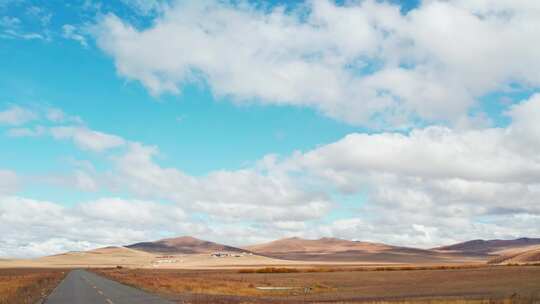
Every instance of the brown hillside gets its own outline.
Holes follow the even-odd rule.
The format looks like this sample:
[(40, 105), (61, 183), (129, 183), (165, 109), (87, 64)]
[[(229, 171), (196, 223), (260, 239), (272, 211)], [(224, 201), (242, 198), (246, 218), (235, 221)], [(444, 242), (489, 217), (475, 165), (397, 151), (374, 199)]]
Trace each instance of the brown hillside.
[(183, 236), (183, 237), (164, 239), (152, 242), (143, 242), (125, 246), (129, 248), (154, 253), (184, 254), (194, 254), (209, 253), (218, 251), (235, 252), (244, 252), (244, 250), (234, 247), (207, 241), (188, 236)]
[(393, 246), (377, 243), (351, 241), (334, 238), (325, 238), (314, 240), (310, 240), (293, 237), (279, 240), (267, 243), (245, 247), (249, 251), (268, 257), (291, 260), (342, 262), (388, 263), (447, 263), (469, 261), (468, 257), (457, 254), (448, 254), (419, 249)]
[(296, 237), (281, 239), (267, 243), (245, 247), (248, 250), (253, 252), (269, 254), (274, 253), (329, 253), (349, 251), (379, 252), (382, 250), (387, 250), (394, 247), (387, 245), (375, 243), (351, 241), (334, 238), (323, 238), (315, 240), (304, 239)]
[(474, 240), (456, 244), (442, 247), (435, 248), (433, 249), (437, 251), (450, 252), (458, 252), (471, 255), (487, 255), (498, 254), (499, 251), (521, 248), (536, 245), (540, 245), (540, 238), (518, 238), (520, 239), (508, 240)]
[(533, 248), (529, 249), (508, 251), (495, 258), (492, 259), (488, 262), (491, 264), (521, 264), (536, 263), (540, 263), (540, 246), (538, 246)]

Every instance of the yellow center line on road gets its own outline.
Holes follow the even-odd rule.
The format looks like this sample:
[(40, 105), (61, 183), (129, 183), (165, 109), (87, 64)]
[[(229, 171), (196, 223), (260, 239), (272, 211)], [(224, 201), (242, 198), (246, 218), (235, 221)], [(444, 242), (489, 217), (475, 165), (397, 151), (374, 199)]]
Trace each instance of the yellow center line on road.
[[(92, 288), (96, 289), (99, 294), (105, 297), (103, 292), (97, 288), (97, 286), (91, 283), (88, 279), (84, 278), (83, 278), (91, 287), (92, 285)], [(114, 303), (111, 299), (107, 298), (105, 298), (106, 302), (109, 304), (114, 304)]]

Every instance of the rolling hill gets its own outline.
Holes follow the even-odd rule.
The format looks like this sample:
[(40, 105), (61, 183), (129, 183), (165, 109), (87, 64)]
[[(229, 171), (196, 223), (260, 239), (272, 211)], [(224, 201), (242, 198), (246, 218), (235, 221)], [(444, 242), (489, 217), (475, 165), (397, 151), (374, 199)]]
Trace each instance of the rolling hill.
[(540, 263), (540, 245), (535, 246), (523, 247), (517, 249), (505, 250), (499, 253), (499, 256), (493, 258), (488, 261), (489, 264), (523, 264)]
[[(422, 249), (394, 246), (380, 243), (353, 241), (335, 238), (305, 239), (295, 237), (239, 248), (186, 236), (182, 237), (164, 239), (152, 242), (143, 242), (121, 247), (107, 247), (86, 251), (78, 251), (31, 259), (18, 259), (0, 260), (0, 268), (19, 267), (108, 267), (123, 266), (135, 268), (184, 268), (231, 267), (262, 265), (306, 265), (349, 264), (361, 265), (368, 264), (411, 264), (415, 265), (430, 264), (488, 263), (493, 264), (523, 264), (540, 263), (540, 238), (523, 238), (512, 240), (476, 240), (430, 249)], [(217, 257), (210, 254), (214, 252), (229, 252), (234, 254)]]
[(217, 252), (245, 252), (245, 250), (238, 248), (203, 240), (188, 236), (183, 236), (181, 237), (164, 239), (152, 242), (142, 242), (124, 246), (128, 248), (153, 253), (182, 254), (199, 254)]
[(458, 261), (461, 262), (466, 261), (468, 257), (457, 254), (445, 254), (427, 250), (403, 247), (393, 246), (377, 243), (344, 240), (335, 238), (323, 238), (315, 240), (311, 240), (294, 237), (274, 241), (267, 243), (245, 247), (245, 249), (260, 255), (275, 258), (290, 260), (341, 262), (391, 263), (442, 263)]
[(267, 243), (245, 247), (245, 249), (254, 252), (263, 252), (268, 254), (289, 253), (295, 252), (300, 253), (304, 252), (307, 253), (318, 253), (316, 252), (325, 253), (348, 251), (355, 251), (376, 252), (392, 248), (392, 246), (376, 243), (351, 241), (335, 238), (323, 238), (315, 240), (304, 239), (295, 237), (277, 240)]
[(50, 267), (57, 268), (99, 267), (114, 267), (119, 265), (136, 268), (141, 268), (151, 264), (155, 257), (155, 255), (148, 253), (122, 247), (115, 247), (111, 246), (87, 251), (74, 251), (31, 259), (14, 259), (0, 263), (0, 268), (7, 267), (12, 267), (16, 268), (20, 267), (31, 268), (46, 268)]
[(527, 247), (536, 245), (540, 245), (540, 238), (517, 238), (519, 239), (507, 240), (473, 240), (451, 245), (433, 248), (434, 251), (453, 253), (459, 253), (469, 255), (477, 255), (482, 256), (497, 255), (504, 250), (508, 250)]

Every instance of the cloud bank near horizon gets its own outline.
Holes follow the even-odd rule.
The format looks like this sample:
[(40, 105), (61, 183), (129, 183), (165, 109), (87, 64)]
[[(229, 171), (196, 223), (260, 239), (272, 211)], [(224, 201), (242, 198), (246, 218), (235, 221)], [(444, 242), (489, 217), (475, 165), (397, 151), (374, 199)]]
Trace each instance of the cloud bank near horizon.
[[(540, 207), (537, 200), (540, 193), (540, 142), (538, 120), (540, 116), (540, 95), (535, 95), (510, 109), (508, 113), (512, 120), (508, 127), (465, 130), (455, 130), (442, 126), (431, 126), (414, 130), (407, 134), (388, 132), (370, 134), (356, 133), (309, 151), (299, 151), (288, 156), (269, 155), (245, 169), (212, 171), (203, 176), (192, 176), (179, 169), (160, 165), (155, 158), (160, 153), (157, 147), (92, 130), (87, 127), (61, 127), (102, 135), (91, 137), (93, 145), (82, 145), (70, 136), (57, 136), (48, 129), (56, 130), (59, 126), (43, 127), (42, 135), (55, 140), (73, 140), (74, 145), (85, 151), (89, 148), (109, 161), (109, 169), (79, 168), (64, 185), (86, 191), (105, 189), (114, 193), (130, 193), (139, 200), (122, 199), (114, 196), (77, 204), (72, 207), (20, 197), (14, 194), (17, 176), (12, 172), (2, 170), (4, 195), (0, 199), (3, 230), (14, 232), (13, 237), (4, 240), (3, 255), (56, 252), (73, 248), (83, 249), (108, 244), (123, 244), (150, 239), (166, 235), (193, 234), (238, 245), (247, 244), (283, 236), (298, 236), (311, 237), (330, 236), (384, 242), (392, 244), (427, 247), (458, 241), (461, 234), (474, 238), (504, 238), (539, 234)], [(341, 208), (335, 194), (344, 196), (365, 195), (365, 202), (355, 206), (342, 218), (327, 220), (328, 215)], [(191, 217), (194, 213), (203, 215), (204, 219)], [(116, 138), (115, 145), (106, 145)]]

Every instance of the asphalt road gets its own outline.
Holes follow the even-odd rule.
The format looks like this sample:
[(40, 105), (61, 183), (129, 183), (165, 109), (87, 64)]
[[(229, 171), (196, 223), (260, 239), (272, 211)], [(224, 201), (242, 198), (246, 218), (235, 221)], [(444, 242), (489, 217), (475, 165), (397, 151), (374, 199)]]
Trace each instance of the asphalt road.
[(66, 277), (55, 289), (46, 300), (44, 303), (49, 304), (121, 304), (172, 304), (172, 302), (167, 301), (156, 296), (126, 285), (105, 278), (84, 270), (72, 270)]

